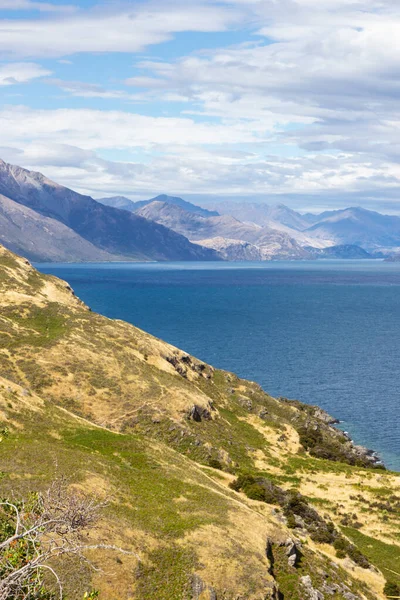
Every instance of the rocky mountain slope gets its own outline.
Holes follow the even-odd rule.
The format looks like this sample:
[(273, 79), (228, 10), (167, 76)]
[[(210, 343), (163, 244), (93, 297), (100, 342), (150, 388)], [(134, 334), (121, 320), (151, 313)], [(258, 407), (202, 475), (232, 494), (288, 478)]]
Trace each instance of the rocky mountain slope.
[(0, 247), (0, 485), (2, 497), (21, 497), (47, 486), (57, 472), (69, 474), (70, 483), (109, 501), (101, 523), (94, 533), (96, 543), (113, 543), (136, 554), (120, 555), (102, 549), (91, 550), (88, 557), (101, 571), (64, 563), (61, 570), (68, 598), (81, 600), (84, 590), (98, 589), (102, 600), (128, 599), (187, 600), (331, 599), (362, 600), (382, 599), (386, 578), (399, 585), (400, 475), (377, 469), (370, 455), (329, 424), (333, 421), (317, 408), (270, 397), (258, 385), (212, 367), (124, 322), (109, 320), (94, 313), (76, 297), (68, 284), (54, 277), (40, 275), (27, 261)]
[[(42, 225), (42, 230), (47, 237), (46, 225), (50, 222), (44, 219), (51, 219), (63, 225), (64, 248), (68, 238), (65, 227), (70, 230), (69, 237), (78, 243), (71, 243), (68, 248), (69, 261), (87, 260), (93, 246), (99, 249), (99, 260), (104, 260), (106, 256), (117, 256), (121, 259), (138, 260), (218, 260), (216, 253), (192, 244), (182, 236), (158, 224), (149, 221), (129, 212), (105, 206), (89, 197), (84, 196), (51, 181), (39, 173), (29, 171), (6, 163), (0, 160), (0, 195), (43, 217), (42, 223), (36, 218), (36, 226)], [(38, 260), (62, 260), (64, 250), (57, 255), (54, 243), (48, 253), (37, 232), (37, 228), (28, 226), (24, 233), (30, 249), (27, 255)], [(16, 224), (12, 217), (4, 219), (1, 234), (3, 243), (9, 247), (20, 248), (15, 227)]]
[(55, 219), (44, 216), (0, 194), (0, 242), (11, 250), (24, 255), (34, 261), (56, 261), (67, 262), (72, 259), (89, 262), (96, 261), (110, 261), (121, 260), (121, 256), (114, 255), (97, 247), (79, 235), (70, 228)]
[(261, 227), (253, 223), (244, 223), (229, 215), (206, 217), (194, 213), (190, 213), (180, 207), (161, 202), (155, 201), (138, 210), (136, 214), (167, 227), (202, 245), (221, 251), (223, 256), (229, 260), (233, 260), (233, 254), (226, 248), (232, 248), (232, 240), (249, 243), (255, 247), (254, 252), (259, 256), (259, 260), (268, 260), (272, 258), (305, 258), (309, 255), (296, 240), (284, 231), (265, 226)]

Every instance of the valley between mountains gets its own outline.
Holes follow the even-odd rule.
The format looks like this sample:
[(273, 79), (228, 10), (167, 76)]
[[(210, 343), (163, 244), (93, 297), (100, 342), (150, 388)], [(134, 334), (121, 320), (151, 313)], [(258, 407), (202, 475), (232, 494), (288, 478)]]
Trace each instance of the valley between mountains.
[(65, 281), (38, 273), (28, 261), (0, 247), (0, 481), (2, 497), (25, 497), (29, 492), (44, 490), (58, 473), (67, 475), (70, 486), (109, 500), (97, 528), (89, 534), (95, 544), (111, 544), (132, 551), (130, 556), (99, 549), (87, 552), (98, 571), (66, 561), (58, 565), (68, 599), (81, 599), (85, 591), (98, 590), (102, 600), (130, 599), (145, 600), (321, 600), (325, 599), (368, 600), (385, 598), (384, 585), (400, 586), (400, 475), (385, 470), (367, 450), (355, 446), (320, 409), (268, 395), (258, 385), (216, 369), (126, 323), (101, 317), (79, 300)]

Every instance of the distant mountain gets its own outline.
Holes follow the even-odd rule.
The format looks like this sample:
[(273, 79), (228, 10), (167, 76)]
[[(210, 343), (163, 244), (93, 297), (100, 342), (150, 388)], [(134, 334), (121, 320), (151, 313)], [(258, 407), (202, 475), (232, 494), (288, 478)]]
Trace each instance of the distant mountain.
[[(184, 237), (157, 223), (151, 222), (135, 214), (104, 205), (87, 196), (82, 195), (51, 181), (41, 174), (8, 164), (0, 160), (0, 194), (43, 217), (42, 230), (45, 231), (47, 218), (60, 223), (70, 230), (99, 250), (98, 260), (104, 260), (105, 255), (131, 260), (215, 260), (219, 258), (214, 251), (192, 244)], [(42, 234), (32, 228), (29, 234), (33, 237), (25, 242), (31, 244), (33, 254), (41, 245), (40, 260), (54, 260), (52, 252), (48, 251), (40, 238)], [(68, 252), (69, 260), (87, 260), (88, 245), (82, 250), (71, 241)], [(11, 247), (18, 243), (13, 228), (5, 222), (2, 237), (6, 246)]]
[(302, 231), (310, 226), (310, 222), (299, 213), (282, 204), (274, 205), (271, 206), (267, 204), (259, 203), (246, 202), (224, 201), (215, 205), (221, 214), (228, 214), (233, 216), (239, 220), (245, 222), (252, 222), (262, 226), (268, 226), (272, 220), (295, 230)]
[(355, 245), (337, 245), (321, 249), (313, 248), (307, 248), (311, 254), (313, 258), (328, 259), (369, 259), (376, 258), (359, 246)]
[(96, 200), (102, 204), (123, 210), (127, 210), (133, 213), (136, 209), (136, 203), (129, 199), (123, 196), (115, 196), (113, 197), (103, 198)]
[(221, 213), (231, 215), (244, 222), (252, 222), (262, 226), (267, 226), (285, 231), (303, 246), (323, 247), (336, 246), (359, 246), (370, 252), (382, 251), (386, 254), (400, 247), (400, 217), (385, 215), (357, 207), (338, 210), (326, 211), (320, 214), (314, 214), (310, 213), (302, 214), (289, 208), (282, 204), (271, 206), (261, 203), (243, 202), (239, 203), (227, 201), (216, 205)]
[(230, 237), (233, 239), (244, 239), (250, 242), (262, 229), (254, 224), (245, 224), (232, 217), (227, 215), (217, 216), (203, 216), (194, 212), (190, 212), (177, 205), (169, 204), (165, 202), (158, 201), (154, 201), (145, 205), (136, 212), (138, 215), (161, 224), (178, 232), (191, 240), (197, 240), (219, 236), (224, 237)]
[[(234, 257), (239, 250), (239, 245), (232, 246), (233, 240), (252, 244), (257, 250), (252, 249), (251, 253), (258, 252), (261, 260), (267, 260), (273, 258), (306, 258), (310, 255), (296, 240), (285, 232), (268, 227), (261, 227), (253, 223), (244, 223), (229, 215), (206, 217), (188, 212), (177, 206), (156, 201), (143, 207), (136, 213), (148, 219), (164, 225), (183, 235), (193, 241), (222, 252), (224, 257), (233, 252)], [(250, 246), (242, 246), (240, 252), (250, 253)]]
[(179, 197), (170, 196), (166, 195), (160, 195), (147, 201), (139, 202), (136, 203), (137, 208), (144, 206), (153, 202), (161, 202), (172, 205), (177, 206), (190, 213), (192, 213), (207, 217), (219, 216), (219, 213), (216, 211), (211, 211), (191, 203)]
[(179, 197), (164, 195), (160, 195), (149, 200), (135, 202), (123, 196), (117, 196), (109, 198), (103, 198), (97, 201), (115, 208), (127, 210), (131, 212), (136, 212), (154, 202), (162, 202), (171, 205), (177, 206), (188, 212), (200, 215), (205, 217), (216, 216), (220, 214), (216, 211), (211, 211), (186, 201)]
[(371, 251), (381, 248), (396, 247), (400, 247), (400, 217), (386, 215), (356, 207), (342, 210), (334, 211), (320, 215), (321, 219), (304, 232), (311, 236), (321, 238), (330, 238), (337, 244), (352, 244), (360, 246)]

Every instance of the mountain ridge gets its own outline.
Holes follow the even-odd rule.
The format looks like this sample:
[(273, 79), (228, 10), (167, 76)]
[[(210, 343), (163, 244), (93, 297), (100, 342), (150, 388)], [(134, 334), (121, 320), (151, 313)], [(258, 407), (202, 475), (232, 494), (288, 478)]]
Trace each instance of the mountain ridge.
[(152, 199), (141, 201), (133, 201), (123, 196), (117, 196), (109, 198), (102, 198), (97, 201), (101, 203), (117, 208), (121, 208), (132, 212), (136, 212), (141, 209), (154, 202), (161, 202), (179, 207), (188, 212), (198, 214), (205, 217), (212, 216), (219, 216), (218, 211), (212, 211), (189, 202), (179, 197), (174, 196), (170, 196), (166, 194), (162, 194)]
[[(182, 236), (158, 224), (150, 222), (133, 213), (105, 206), (88, 196), (84, 196), (53, 182), (40, 173), (31, 171), (0, 161), (0, 194), (32, 210), (41, 215), (58, 221), (104, 253), (121, 257), (120, 260), (219, 260), (217, 254), (211, 250), (192, 244)], [(82, 257), (75, 254), (71, 246), (71, 261)]]

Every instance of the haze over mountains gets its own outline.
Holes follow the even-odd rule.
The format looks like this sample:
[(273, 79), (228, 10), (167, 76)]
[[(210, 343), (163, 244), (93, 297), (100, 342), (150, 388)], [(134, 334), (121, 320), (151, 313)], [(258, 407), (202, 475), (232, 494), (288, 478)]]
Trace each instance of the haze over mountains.
[(222, 202), (212, 210), (198, 206), (176, 196), (162, 195), (152, 199), (136, 202), (122, 196), (97, 201), (47, 179), (44, 175), (11, 165), (0, 160), (0, 242), (10, 249), (38, 262), (46, 261), (93, 262), (99, 261), (198, 260), (249, 260), (343, 258), (366, 258), (376, 256), (396, 257), (400, 249), (400, 217), (383, 215), (357, 207), (323, 213), (319, 215), (299, 213), (283, 205), (270, 206), (266, 204)]
[(161, 224), (204, 246), (217, 250), (225, 260), (311, 259), (316, 258), (367, 258), (373, 256), (392, 256), (400, 250), (400, 217), (384, 215), (358, 207), (326, 212), (319, 214), (302, 214), (282, 204), (270, 205), (259, 203), (226, 201), (212, 205), (217, 211), (209, 211), (178, 198), (164, 195), (147, 201), (133, 202), (126, 198), (110, 199), (115, 203), (124, 201), (131, 211), (150, 220)]

